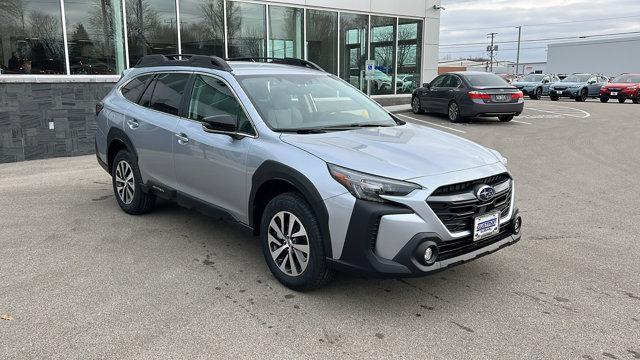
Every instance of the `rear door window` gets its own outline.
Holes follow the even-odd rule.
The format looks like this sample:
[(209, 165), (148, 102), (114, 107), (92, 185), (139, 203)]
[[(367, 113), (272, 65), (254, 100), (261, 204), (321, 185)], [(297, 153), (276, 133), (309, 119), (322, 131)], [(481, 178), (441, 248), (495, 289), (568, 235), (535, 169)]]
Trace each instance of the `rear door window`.
[(151, 74), (147, 74), (136, 77), (129, 81), (126, 85), (121, 88), (121, 92), (123, 96), (127, 99), (132, 102), (137, 103), (145, 89), (150, 80), (153, 75)]
[(190, 74), (182, 73), (167, 73), (165, 74), (159, 74), (154, 80), (154, 86), (152, 95), (148, 105), (149, 108), (173, 115), (179, 115), (179, 111), (181, 102)]

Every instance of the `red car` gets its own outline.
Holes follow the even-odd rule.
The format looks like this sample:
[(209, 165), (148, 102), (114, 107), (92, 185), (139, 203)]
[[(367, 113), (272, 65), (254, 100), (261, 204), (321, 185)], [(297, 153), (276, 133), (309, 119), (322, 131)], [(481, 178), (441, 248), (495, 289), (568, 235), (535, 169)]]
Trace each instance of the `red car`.
[(610, 98), (617, 99), (620, 103), (624, 103), (626, 99), (630, 99), (637, 104), (640, 100), (640, 74), (623, 74), (611, 80), (611, 82), (600, 88), (600, 98), (601, 102), (607, 102)]

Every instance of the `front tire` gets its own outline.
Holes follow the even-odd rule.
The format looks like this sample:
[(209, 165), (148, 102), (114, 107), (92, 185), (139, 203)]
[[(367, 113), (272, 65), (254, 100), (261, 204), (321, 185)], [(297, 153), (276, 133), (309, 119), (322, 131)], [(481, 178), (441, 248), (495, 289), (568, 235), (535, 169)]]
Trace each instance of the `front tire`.
[(506, 115), (504, 116), (499, 116), (498, 118), (500, 122), (509, 122), (514, 119), (514, 115)]
[(618, 101), (620, 103), (625, 103), (626, 99), (624, 98), (619, 98)]
[(550, 96), (550, 100), (553, 101), (558, 101), (559, 99), (559, 97), (555, 96)]
[(536, 88), (532, 94), (530, 95), (530, 99), (537, 100), (541, 99), (543, 91), (542, 92), (542, 88)]
[(327, 265), (319, 222), (310, 205), (299, 195), (295, 193), (284, 193), (273, 198), (267, 205), (262, 216), (260, 228), (260, 238), (264, 257), (271, 272), (284, 286), (297, 291), (306, 291), (321, 287), (332, 279), (334, 272)]
[(638, 98), (634, 98), (633, 100), (632, 98), (632, 102), (635, 104), (638, 104), (639, 103), (639, 99)]
[(575, 101), (580, 102), (582, 102), (586, 101), (587, 97), (588, 97), (588, 93), (587, 89), (582, 89), (578, 95), (575, 99)]
[(112, 184), (115, 197), (121, 209), (127, 213), (133, 215), (139, 215), (151, 211), (155, 203), (155, 196), (144, 192), (142, 180), (137, 162), (131, 154), (126, 150), (121, 150), (116, 155), (113, 162), (111, 174), (112, 174)]
[(462, 121), (463, 119), (461, 115), (460, 114), (460, 109), (458, 105), (455, 101), (453, 101), (449, 103), (448, 110), (448, 116), (450, 121), (454, 123), (457, 123)]
[(424, 113), (424, 109), (422, 108), (420, 100), (418, 96), (414, 96), (411, 103), (412, 110), (414, 114), (420, 114)]
[(607, 97), (600, 97), (600, 101), (603, 103), (607, 103), (609, 100), (609, 98)]

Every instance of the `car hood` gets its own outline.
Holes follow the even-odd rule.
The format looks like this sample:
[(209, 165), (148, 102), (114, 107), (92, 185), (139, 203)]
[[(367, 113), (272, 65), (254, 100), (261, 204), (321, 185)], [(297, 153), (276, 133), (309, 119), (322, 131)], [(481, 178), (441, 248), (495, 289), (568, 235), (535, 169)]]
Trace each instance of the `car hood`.
[(284, 142), (308, 152), (327, 162), (359, 171), (402, 180), (434, 175), (498, 163), (499, 159), (487, 148), (462, 138), (437, 130), (410, 124), (400, 126), (392, 127), (366, 128), (318, 134), (282, 134), (281, 138)]
[(539, 82), (514, 82), (510, 84), (514, 86), (534, 86), (539, 84)]
[(576, 82), (559, 82), (552, 84), (552, 86), (565, 87), (579, 86), (586, 85), (586, 83)]
[(607, 88), (612, 88), (610, 87), (617, 88), (626, 88), (634, 86), (638, 86), (640, 84), (634, 83), (609, 83), (604, 86)]

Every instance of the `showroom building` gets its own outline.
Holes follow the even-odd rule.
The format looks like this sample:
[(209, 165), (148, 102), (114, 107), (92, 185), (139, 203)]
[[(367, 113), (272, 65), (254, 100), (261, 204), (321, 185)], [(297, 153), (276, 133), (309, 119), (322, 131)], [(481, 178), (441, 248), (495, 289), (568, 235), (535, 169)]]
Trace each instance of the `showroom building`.
[[(228, 58), (243, 57), (297, 57), (312, 61), (383, 103), (408, 102), (411, 91), (423, 81), (427, 81), (436, 76), (439, 32), (439, 0), (405, 0), (398, 2), (383, 0), (293, 0), (271, 1), (191, 0), (2, 0), (0, 10), (0, 163), (51, 157), (93, 153), (94, 106), (117, 81), (121, 73), (146, 54), (206, 54)], [(364, 69), (366, 60), (376, 60), (375, 73), (367, 87)]]

